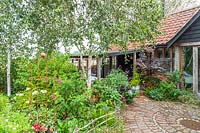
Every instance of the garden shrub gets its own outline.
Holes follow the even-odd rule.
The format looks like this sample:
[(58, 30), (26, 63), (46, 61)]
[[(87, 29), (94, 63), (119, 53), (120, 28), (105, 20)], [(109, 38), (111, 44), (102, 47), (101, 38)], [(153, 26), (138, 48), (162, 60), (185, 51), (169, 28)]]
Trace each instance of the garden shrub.
[(132, 98), (136, 96), (136, 92), (129, 86), (128, 78), (126, 74), (121, 70), (113, 70), (106, 78), (100, 81), (96, 81), (93, 86), (93, 90), (95, 91), (95, 95), (99, 97), (100, 101), (102, 101), (107, 103), (111, 106), (113, 107), (115, 106), (119, 106), (119, 108), (122, 104), (122, 100), (123, 96), (126, 100), (126, 104), (127, 102), (129, 104), (133, 102)]
[[(121, 95), (118, 89), (122, 86), (128, 86), (128, 80), (126, 76), (123, 72), (114, 72), (106, 79), (101, 81), (97, 81), (94, 85), (92, 89), (87, 89), (86, 84), (86, 79), (80, 77), (80, 74), (77, 69), (72, 63), (68, 62), (69, 57), (61, 54), (53, 54), (44, 58), (34, 59), (27, 66), (32, 69), (27, 71), (28, 74), (32, 73), (32, 82), (31, 82), (31, 77), (24, 78), (22, 84), (27, 88), (23, 91), (18, 92), (14, 98), (15, 101), (14, 108), (16, 111), (20, 111), (31, 115), (31, 124), (35, 124), (41, 126), (47, 126), (47, 128), (53, 125), (58, 131), (62, 130), (71, 132), (75, 127), (78, 122), (78, 126), (82, 126), (91, 120), (106, 114), (115, 110), (115, 106), (121, 106)], [(71, 126), (66, 127), (67, 122)], [(56, 121), (55, 118), (55, 110), (56, 112)], [(39, 118), (35, 119), (38, 114)], [(32, 90), (30, 89), (32, 84)], [(30, 104), (31, 105), (31, 111), (30, 108)]]
[(153, 77), (145, 76), (143, 79), (144, 83), (147, 88), (149, 87), (153, 88), (151, 87), (155, 87), (158, 86), (161, 81), (159, 78), (155, 77)]
[(103, 81), (105, 85), (111, 87), (113, 89), (119, 90), (121, 87), (127, 87), (129, 85), (128, 80), (128, 78), (126, 74), (121, 70), (112, 70), (110, 74), (103, 80), (105, 81)]
[(157, 86), (148, 88), (149, 89), (145, 90), (145, 95), (146, 95), (153, 99), (158, 100), (178, 100), (178, 98), (181, 94), (181, 90), (176, 88), (176, 84), (180, 82), (180, 73), (177, 71), (174, 72), (169, 74), (168, 73), (168, 77), (166, 81), (161, 81)]
[(194, 94), (192, 90), (187, 90), (187, 89), (181, 93), (183, 94), (179, 96), (178, 99), (180, 102), (188, 104), (192, 104), (195, 105), (200, 106), (200, 100), (198, 99), (197, 98)]
[(2, 94), (0, 94), (0, 112), (4, 110), (3, 109), (7, 106), (7, 104), (9, 101), (8, 97), (7, 97)]
[(93, 95), (100, 101), (98, 102), (104, 102), (108, 105), (112, 107), (119, 106), (121, 106), (122, 102), (121, 101), (121, 95), (119, 91), (117, 90), (119, 89), (113, 88), (112, 89), (113, 85), (104, 84), (104, 80), (106, 80), (106, 77), (105, 79), (98, 81), (95, 82), (92, 88), (93, 91), (92, 94)]
[[(109, 75), (104, 79), (96, 81), (91, 89), (88, 89), (86, 85), (86, 79), (80, 77), (80, 74), (77, 69), (73, 64), (68, 61), (70, 56), (57, 53), (59, 54), (54, 53), (51, 55), (45, 55), (38, 58), (29, 60), (27, 66), (26, 64), (28, 70), (22, 74), (25, 77), (20, 77), (18, 81), (22, 86), (27, 87), (17, 92), (14, 98), (14, 110), (30, 115), (30, 119), (31, 123), (29, 126), (34, 124), (34, 129), (38, 128), (38, 126), (46, 126), (48, 132), (52, 126), (57, 130), (61, 132), (70, 132), (76, 128), (76, 124), (79, 127), (83, 126), (90, 121), (101, 116), (114, 111), (116, 107), (120, 107), (122, 104), (122, 96), (126, 97), (129, 104), (130, 102), (135, 95), (135, 93), (128, 85), (128, 80), (127, 76), (123, 71), (119, 70), (115, 70)], [(108, 122), (107, 125), (101, 125), (106, 126), (112, 125), (115, 119)], [(99, 120), (97, 124), (109, 118), (104, 118)], [(40, 127), (37, 131), (41, 131)]]
[[(42, 57), (37, 59), (33, 59), (28, 65), (30, 69), (26, 72), (29, 73), (29, 77), (23, 78), (22, 84), (27, 87), (26, 90), (16, 93), (15, 98), (14, 96), (15, 104), (14, 108), (17, 112), (18, 110), (33, 116), (32, 119), (32, 123), (39, 123), (40, 125), (44, 125), (48, 126), (55, 125), (56, 119), (63, 119), (64, 116), (74, 117), (73, 116), (79, 117), (80, 116), (84, 117), (83, 111), (86, 111), (80, 109), (77, 111), (73, 111), (79, 107), (83, 107), (81, 108), (84, 109), (83, 106), (87, 107), (87, 104), (85, 104), (85, 101), (89, 101), (89, 98), (85, 99), (82, 103), (79, 98), (84, 96), (87, 89), (86, 87), (85, 80), (80, 78), (80, 75), (77, 69), (73, 64), (68, 61), (69, 57), (68, 55), (58, 54), (53, 53), (53, 54), (46, 57)], [(36, 117), (37, 115), (39, 115), (37, 120)], [(31, 104), (31, 110), (29, 109)], [(31, 74), (32, 72), (32, 78)], [(56, 118), (55, 117), (56, 114)]]
[(0, 132), (3, 133), (18, 133), (24, 131), (30, 130), (31, 128), (29, 121), (29, 117), (27, 117), (25, 113), (17, 112), (16, 112), (12, 110), (12, 106), (9, 102), (8, 98), (5, 96), (1, 94), (0, 95)]
[(135, 72), (134, 71), (134, 76), (129, 83), (131, 86), (135, 86), (140, 85), (141, 81), (142, 83), (141, 75), (139, 73)]

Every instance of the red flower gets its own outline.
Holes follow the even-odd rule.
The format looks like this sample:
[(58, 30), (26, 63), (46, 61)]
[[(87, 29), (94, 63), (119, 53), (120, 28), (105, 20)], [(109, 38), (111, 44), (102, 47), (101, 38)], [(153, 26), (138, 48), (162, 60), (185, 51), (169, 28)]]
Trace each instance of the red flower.
[(50, 132), (51, 132), (55, 131), (55, 127), (53, 126), (50, 127)]
[(47, 126), (43, 126), (41, 127), (42, 131), (45, 131), (43, 132), (47, 131)]
[(40, 124), (36, 123), (33, 125), (35, 131), (38, 132), (40, 129)]

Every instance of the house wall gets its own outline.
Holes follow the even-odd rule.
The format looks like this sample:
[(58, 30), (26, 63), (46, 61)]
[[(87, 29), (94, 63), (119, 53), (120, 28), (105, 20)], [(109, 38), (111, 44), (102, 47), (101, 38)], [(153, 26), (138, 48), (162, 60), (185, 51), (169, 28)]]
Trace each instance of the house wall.
[(177, 42), (179, 43), (183, 43), (184, 41), (184, 43), (193, 42), (199, 42), (200, 40), (200, 18), (199, 18), (189, 27), (191, 28), (188, 28), (178, 40)]

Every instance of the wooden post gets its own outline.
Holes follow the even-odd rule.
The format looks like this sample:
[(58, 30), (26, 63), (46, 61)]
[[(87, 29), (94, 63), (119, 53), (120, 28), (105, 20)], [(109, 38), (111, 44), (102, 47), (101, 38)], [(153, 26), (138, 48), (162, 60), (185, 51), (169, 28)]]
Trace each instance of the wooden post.
[(174, 68), (176, 70), (180, 70), (180, 54), (179, 47), (175, 47), (175, 55)]
[(184, 70), (184, 62), (185, 64), (184, 58), (183, 47), (179, 47), (179, 51), (180, 57), (179, 55), (180, 61), (180, 71), (183, 72)]
[(113, 56), (109, 57), (110, 68), (109, 68), (111, 72), (112, 68), (112, 57)]
[(173, 57), (173, 48), (169, 48), (170, 61), (170, 72), (174, 71), (173, 70), (173, 64), (174, 66)]
[(101, 77), (101, 69), (102, 61), (102, 57), (97, 57), (97, 78), (100, 79)]
[(162, 57), (164, 60), (165, 56), (165, 48), (162, 48)]
[[(175, 64), (174, 62), (175, 67), (174, 65), (174, 70), (176, 70), (180, 71), (181, 69), (180, 70), (181, 66), (181, 60), (180, 62), (181, 58), (181, 50), (180, 52), (181, 48), (177, 46), (175, 48), (175, 62), (174, 60)], [(181, 88), (181, 84), (179, 82), (177, 85), (177, 88)]]
[(82, 63), (81, 56), (78, 60), (78, 68), (81, 72), (81, 65)]
[(198, 96), (198, 47), (193, 47), (193, 91), (196, 96)]
[(88, 56), (87, 65), (87, 86), (90, 90), (92, 82), (91, 81), (91, 75), (92, 61), (92, 56)]
[(136, 71), (136, 52), (134, 52), (133, 55), (133, 72)]
[(115, 69), (116, 67), (116, 56), (112, 56), (112, 69)]
[(180, 84), (180, 88), (183, 89), (184, 89), (184, 79), (183, 75), (185, 62), (184, 57), (183, 47), (179, 47), (179, 53), (180, 55), (179, 56), (180, 60), (179, 58), (180, 62), (180, 67), (181, 77), (180, 77), (182, 82)]

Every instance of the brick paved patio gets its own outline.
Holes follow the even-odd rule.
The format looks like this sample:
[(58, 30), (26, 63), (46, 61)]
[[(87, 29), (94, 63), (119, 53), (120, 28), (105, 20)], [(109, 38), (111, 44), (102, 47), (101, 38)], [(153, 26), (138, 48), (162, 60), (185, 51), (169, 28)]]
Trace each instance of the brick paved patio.
[[(200, 133), (200, 129), (192, 129), (181, 125), (181, 121), (184, 120), (191, 120), (196, 122), (196, 123), (200, 122), (200, 108), (199, 108), (195, 106), (172, 102), (164, 102), (154, 101), (147, 98), (143, 96), (138, 97), (140, 98), (135, 98), (133, 104), (129, 105), (125, 112), (124, 111), (125, 127), (126, 133), (191, 133)], [(198, 128), (198, 124), (197, 127), (195, 128)], [(191, 126), (192, 122), (190, 125)]]

